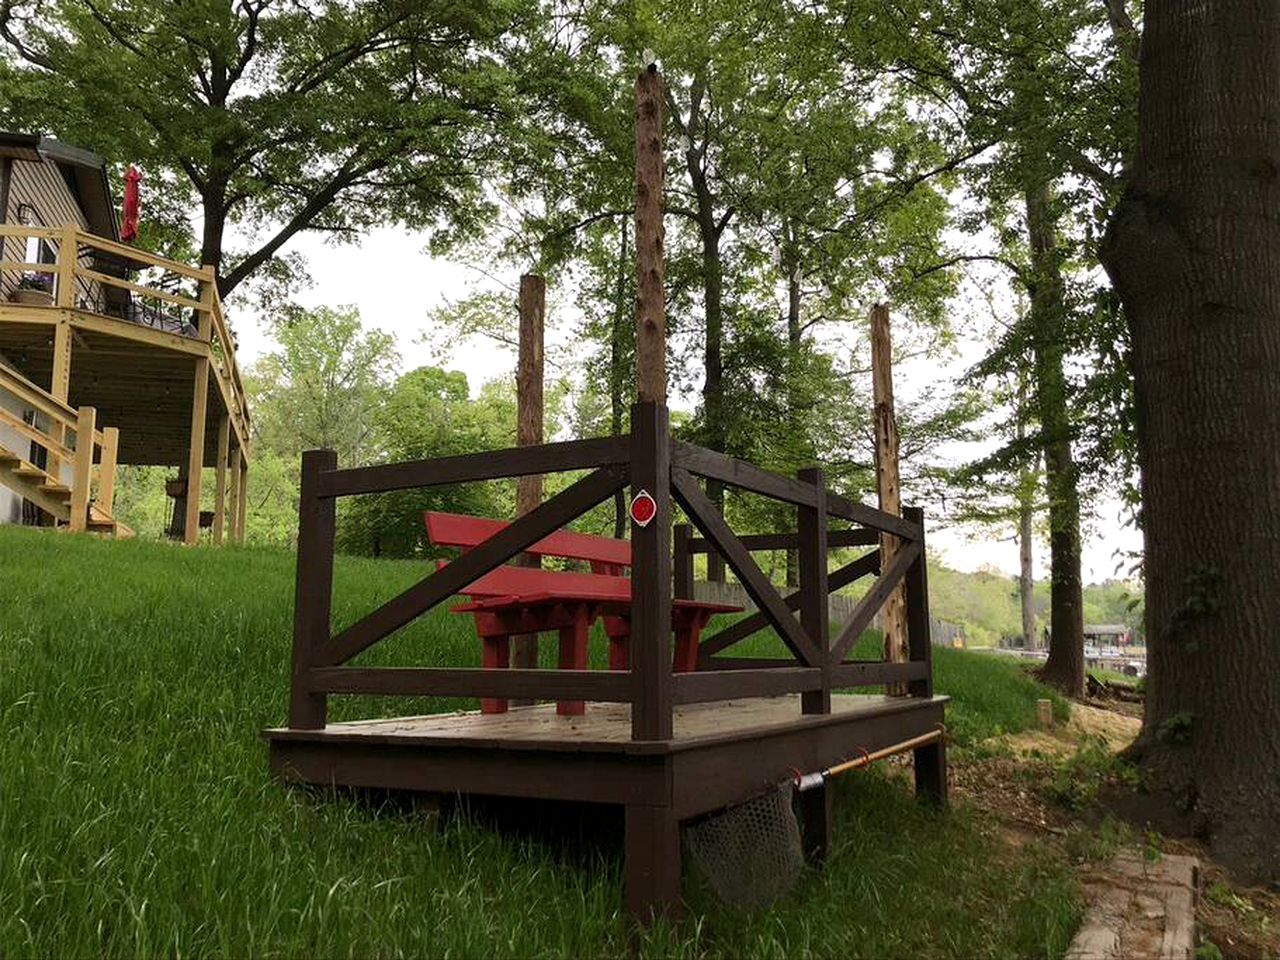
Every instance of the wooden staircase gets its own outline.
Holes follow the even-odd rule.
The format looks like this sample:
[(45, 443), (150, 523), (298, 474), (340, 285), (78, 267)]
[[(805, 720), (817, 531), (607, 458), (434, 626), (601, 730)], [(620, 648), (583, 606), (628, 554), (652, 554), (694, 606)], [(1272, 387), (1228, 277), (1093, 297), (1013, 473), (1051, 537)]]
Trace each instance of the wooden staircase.
[[(91, 407), (71, 408), (8, 367), (0, 366), (0, 389), (11, 394), (36, 413), (34, 424), (0, 406), (0, 423), (44, 451), (45, 467), (0, 444), (0, 483), (48, 514), (58, 524), (64, 524), (74, 531), (85, 531), (114, 536), (133, 536), (133, 531), (112, 516), (119, 431), (114, 428), (95, 429), (96, 411)], [(61, 479), (64, 466), (69, 468), (73, 479), (70, 486)]]

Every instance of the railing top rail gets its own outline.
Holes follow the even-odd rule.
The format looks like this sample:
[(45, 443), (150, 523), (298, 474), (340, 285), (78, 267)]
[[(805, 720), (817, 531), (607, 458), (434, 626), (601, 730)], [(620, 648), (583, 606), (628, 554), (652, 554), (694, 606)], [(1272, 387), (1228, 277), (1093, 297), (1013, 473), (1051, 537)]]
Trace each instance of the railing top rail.
[(62, 235), (62, 230), (55, 228), (14, 224), (0, 223), (0, 237), (32, 237), (44, 239), (56, 239)]
[[(60, 400), (27, 379), (15, 373), (0, 363), (0, 381), (9, 392), (13, 393), (47, 416), (74, 432), (77, 425), (79, 414), (77, 409)], [(95, 444), (102, 445), (104, 441), (102, 432), (95, 429), (93, 440)]]
[[(794, 478), (767, 470), (745, 461), (682, 441), (672, 441), (672, 463), (695, 475), (720, 481), (747, 491), (799, 506), (814, 507), (818, 501), (818, 491), (813, 485)], [(855, 522), (879, 531), (911, 540), (920, 540), (922, 532), (918, 524), (826, 491), (826, 510), (830, 516)]]
[(449, 457), (325, 471), (319, 475), (318, 495), (323, 498), (387, 492), (418, 487), (427, 487), (618, 465), (629, 463), (630, 439), (626, 436), (567, 441)]
[[(198, 281), (206, 281), (211, 279), (211, 272), (203, 267), (196, 267), (78, 229), (75, 234), (79, 244), (96, 250), (147, 264)], [(55, 229), (52, 233), (54, 237), (60, 236), (60, 232)]]

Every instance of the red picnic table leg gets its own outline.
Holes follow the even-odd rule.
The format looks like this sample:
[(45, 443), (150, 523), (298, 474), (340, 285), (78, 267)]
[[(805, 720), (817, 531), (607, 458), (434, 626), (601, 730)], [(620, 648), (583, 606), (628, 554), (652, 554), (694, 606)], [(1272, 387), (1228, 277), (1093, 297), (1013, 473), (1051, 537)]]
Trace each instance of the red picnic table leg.
[(611, 671), (628, 671), (628, 641), (630, 633), (630, 623), (628, 618), (620, 616), (605, 616), (603, 620), (605, 630), (609, 640), (609, 667)]
[[(509, 667), (510, 659), (510, 635), (497, 635), (495, 636), (482, 636), (482, 665), (484, 669), (505, 669)], [(481, 698), (481, 709), (483, 714), (495, 714), (508, 712), (508, 700), (504, 698)]]
[(703, 628), (709, 620), (709, 613), (701, 610), (677, 610), (672, 612), (675, 622), (676, 644), (673, 660), (673, 673), (696, 672), (699, 640)]
[[(676, 642), (673, 654), (673, 672), (679, 673), (696, 671), (698, 648), (701, 633), (711, 616), (710, 612), (702, 610), (678, 610), (673, 610), (673, 627)], [(625, 617), (606, 617), (606, 628), (610, 641), (610, 670), (628, 670), (630, 630), (630, 620)]]
[[(572, 625), (559, 628), (559, 652), (558, 667), (562, 669), (587, 670), (589, 632), (591, 622), (593, 618), (588, 605), (582, 604), (574, 610)], [(557, 714), (564, 716), (585, 714), (585, 701), (557, 701)]]

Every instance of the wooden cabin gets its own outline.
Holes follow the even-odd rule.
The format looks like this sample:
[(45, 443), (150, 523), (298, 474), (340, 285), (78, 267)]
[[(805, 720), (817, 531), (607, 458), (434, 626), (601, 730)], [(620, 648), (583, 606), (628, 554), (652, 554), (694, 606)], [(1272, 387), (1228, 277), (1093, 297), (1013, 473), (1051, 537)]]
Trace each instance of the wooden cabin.
[[(115, 204), (103, 158), (56, 140), (29, 134), (0, 132), (0, 522), (66, 526), (109, 533), (127, 533), (112, 515), (117, 464), (169, 466), (175, 471), (167, 490), (175, 499), (170, 534), (194, 543), (205, 525), (216, 542), (244, 538), (250, 421), (233, 339), (218, 295), (214, 270), (155, 256), (120, 241)], [(200, 512), (202, 485), (213, 481), (213, 511)]]

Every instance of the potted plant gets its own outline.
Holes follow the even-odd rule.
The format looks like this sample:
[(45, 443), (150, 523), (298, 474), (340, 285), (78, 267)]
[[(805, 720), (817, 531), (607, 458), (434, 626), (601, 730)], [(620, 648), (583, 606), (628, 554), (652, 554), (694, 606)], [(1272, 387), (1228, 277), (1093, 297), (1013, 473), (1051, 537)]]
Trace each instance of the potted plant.
[(22, 275), (18, 282), (17, 289), (13, 291), (10, 297), (12, 302), (30, 305), (49, 306), (53, 304), (53, 274), (30, 272)]

